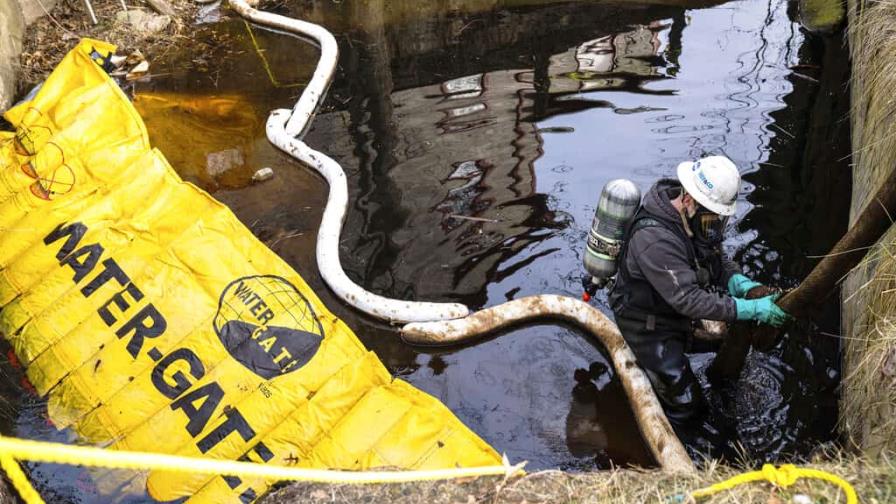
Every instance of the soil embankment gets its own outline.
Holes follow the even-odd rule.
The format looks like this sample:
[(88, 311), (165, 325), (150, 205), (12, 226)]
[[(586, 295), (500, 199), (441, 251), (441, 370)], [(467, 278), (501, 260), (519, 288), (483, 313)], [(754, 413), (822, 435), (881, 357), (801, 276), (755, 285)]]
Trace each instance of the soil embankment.
[[(896, 392), (891, 385), (896, 375), (896, 264), (896, 228), (892, 228), (869, 253), (865, 260), (845, 281), (843, 287), (843, 380), (841, 398), (840, 428), (851, 444), (869, 456), (891, 455), (896, 447), (896, 423), (893, 419), (896, 412)], [(853, 191), (851, 211), (851, 222), (869, 201), (896, 162), (896, 122), (893, 115), (896, 107), (891, 98), (896, 79), (892, 67), (896, 54), (896, 36), (892, 29), (896, 14), (896, 6), (891, 2), (868, 2), (864, 0), (850, 0), (850, 43), (853, 66), (852, 94), (853, 150)]]

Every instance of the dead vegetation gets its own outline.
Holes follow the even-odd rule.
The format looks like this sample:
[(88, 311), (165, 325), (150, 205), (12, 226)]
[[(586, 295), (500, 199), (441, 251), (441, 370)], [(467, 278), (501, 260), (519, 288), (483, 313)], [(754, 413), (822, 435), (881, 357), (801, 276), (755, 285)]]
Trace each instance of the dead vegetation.
[[(843, 286), (843, 318), (844, 322), (843, 371), (841, 398), (840, 429), (852, 445), (872, 457), (893, 452), (896, 447), (896, 312), (896, 228), (891, 228), (850, 276)], [(853, 176), (853, 217), (868, 201), (896, 163), (896, 103), (892, 98), (892, 90), (896, 84), (896, 30), (892, 21), (896, 18), (896, 0), (850, 0), (850, 42), (854, 68), (852, 86), (854, 165)]]
[[(166, 18), (159, 14), (144, 0), (125, 0), (129, 10), (124, 11), (121, 0), (91, 0), (99, 24), (94, 25), (83, 0), (61, 0), (49, 13), (28, 27), (25, 34), (23, 51), (20, 57), (19, 88), (20, 93), (27, 87), (45, 79), (62, 58), (81, 38), (88, 37), (107, 41), (119, 45), (119, 51), (128, 53), (137, 48), (149, 59), (161, 58), (168, 51), (177, 47), (190, 39), (191, 29), (189, 24), (199, 6), (191, 1), (182, 0), (170, 2), (175, 14)], [(136, 22), (138, 17), (153, 20), (156, 24), (139, 30), (131, 22)]]
[[(644, 503), (686, 503), (690, 492), (722, 481), (741, 472), (731, 467), (711, 464), (694, 475), (672, 475), (657, 471), (621, 470), (585, 473), (571, 473), (559, 471), (536, 472), (510, 480), (494, 477), (458, 482), (429, 482), (383, 485), (336, 485), (292, 484), (261, 499), (262, 504), (388, 502), (396, 504), (555, 503), (604, 503), (621, 504)], [(809, 466), (836, 474), (850, 482), (858, 493), (860, 502), (870, 504), (896, 502), (896, 471), (888, 459), (870, 463), (844, 454), (828, 453), (818, 462)], [(781, 504), (793, 502), (846, 503), (845, 498), (839, 487), (821, 481), (801, 479), (789, 489), (778, 489), (768, 483), (750, 483), (718, 494), (701, 502), (735, 504)]]

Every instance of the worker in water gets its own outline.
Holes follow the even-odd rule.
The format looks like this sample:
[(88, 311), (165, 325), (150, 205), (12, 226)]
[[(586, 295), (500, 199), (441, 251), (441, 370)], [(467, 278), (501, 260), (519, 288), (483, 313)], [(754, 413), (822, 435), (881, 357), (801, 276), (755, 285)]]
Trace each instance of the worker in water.
[(646, 194), (628, 227), (619, 257), (619, 268), (615, 285), (609, 296), (618, 327), (650, 380), (671, 422), (678, 428), (697, 418), (705, 411), (705, 402), (700, 387), (685, 355), (689, 350), (693, 323), (702, 319), (720, 321), (753, 320), (778, 327), (790, 317), (775, 304), (776, 295), (753, 299), (744, 299), (749, 290), (760, 285), (743, 275), (737, 265), (723, 256), (721, 249), (723, 234), (728, 218), (735, 213), (740, 175), (735, 165), (725, 156), (711, 156), (692, 162), (681, 163), (677, 169), (677, 179), (660, 179)]

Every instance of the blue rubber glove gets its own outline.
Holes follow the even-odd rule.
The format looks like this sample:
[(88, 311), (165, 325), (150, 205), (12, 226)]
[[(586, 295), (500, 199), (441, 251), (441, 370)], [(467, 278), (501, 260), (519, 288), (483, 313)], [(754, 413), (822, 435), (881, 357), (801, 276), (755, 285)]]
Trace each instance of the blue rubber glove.
[(734, 297), (737, 313), (737, 320), (756, 320), (770, 325), (775, 327), (779, 327), (792, 318), (774, 303), (780, 297), (780, 293), (761, 298), (750, 300)]
[(744, 297), (750, 289), (762, 285), (762, 284), (754, 281), (742, 274), (734, 274), (729, 279), (727, 285), (728, 291), (731, 296), (738, 297)]

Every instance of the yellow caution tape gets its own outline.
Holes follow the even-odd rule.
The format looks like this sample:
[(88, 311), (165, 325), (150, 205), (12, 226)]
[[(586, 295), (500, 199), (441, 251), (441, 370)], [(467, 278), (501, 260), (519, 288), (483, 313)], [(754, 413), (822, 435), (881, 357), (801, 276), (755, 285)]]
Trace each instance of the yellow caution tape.
[(858, 500), (856, 492), (848, 482), (838, 476), (821, 470), (806, 468), (799, 468), (791, 464), (785, 464), (778, 468), (771, 464), (764, 464), (761, 470), (744, 473), (708, 487), (691, 492), (690, 497), (695, 500), (708, 497), (746, 483), (761, 481), (768, 481), (777, 486), (783, 488), (791, 486), (800, 478), (807, 478), (823, 480), (838, 486), (842, 489), (847, 499), (847, 504), (857, 504)]
[(272, 69), (264, 53), (264, 49), (261, 49), (258, 43), (250, 24), (246, 21), (244, 21), (245, 26), (253, 46), (261, 61), (271, 83), (276, 88), (286, 88), (299, 87), (307, 85), (307, 82), (302, 82), (287, 84), (281, 84), (274, 74)]
[(131, 452), (19, 439), (0, 436), (0, 462), (25, 502), (31, 504), (44, 502), (34, 489), (17, 464), (17, 460), (120, 469), (149, 470), (162, 470), (167, 472), (260, 478), (271, 481), (289, 480), (336, 484), (374, 484), (440, 480), (485, 476), (499, 476), (510, 477), (522, 473), (525, 464), (461, 468), (409, 471), (374, 471), (360, 472), (297, 468), (244, 462), (180, 456), (143, 452)]

